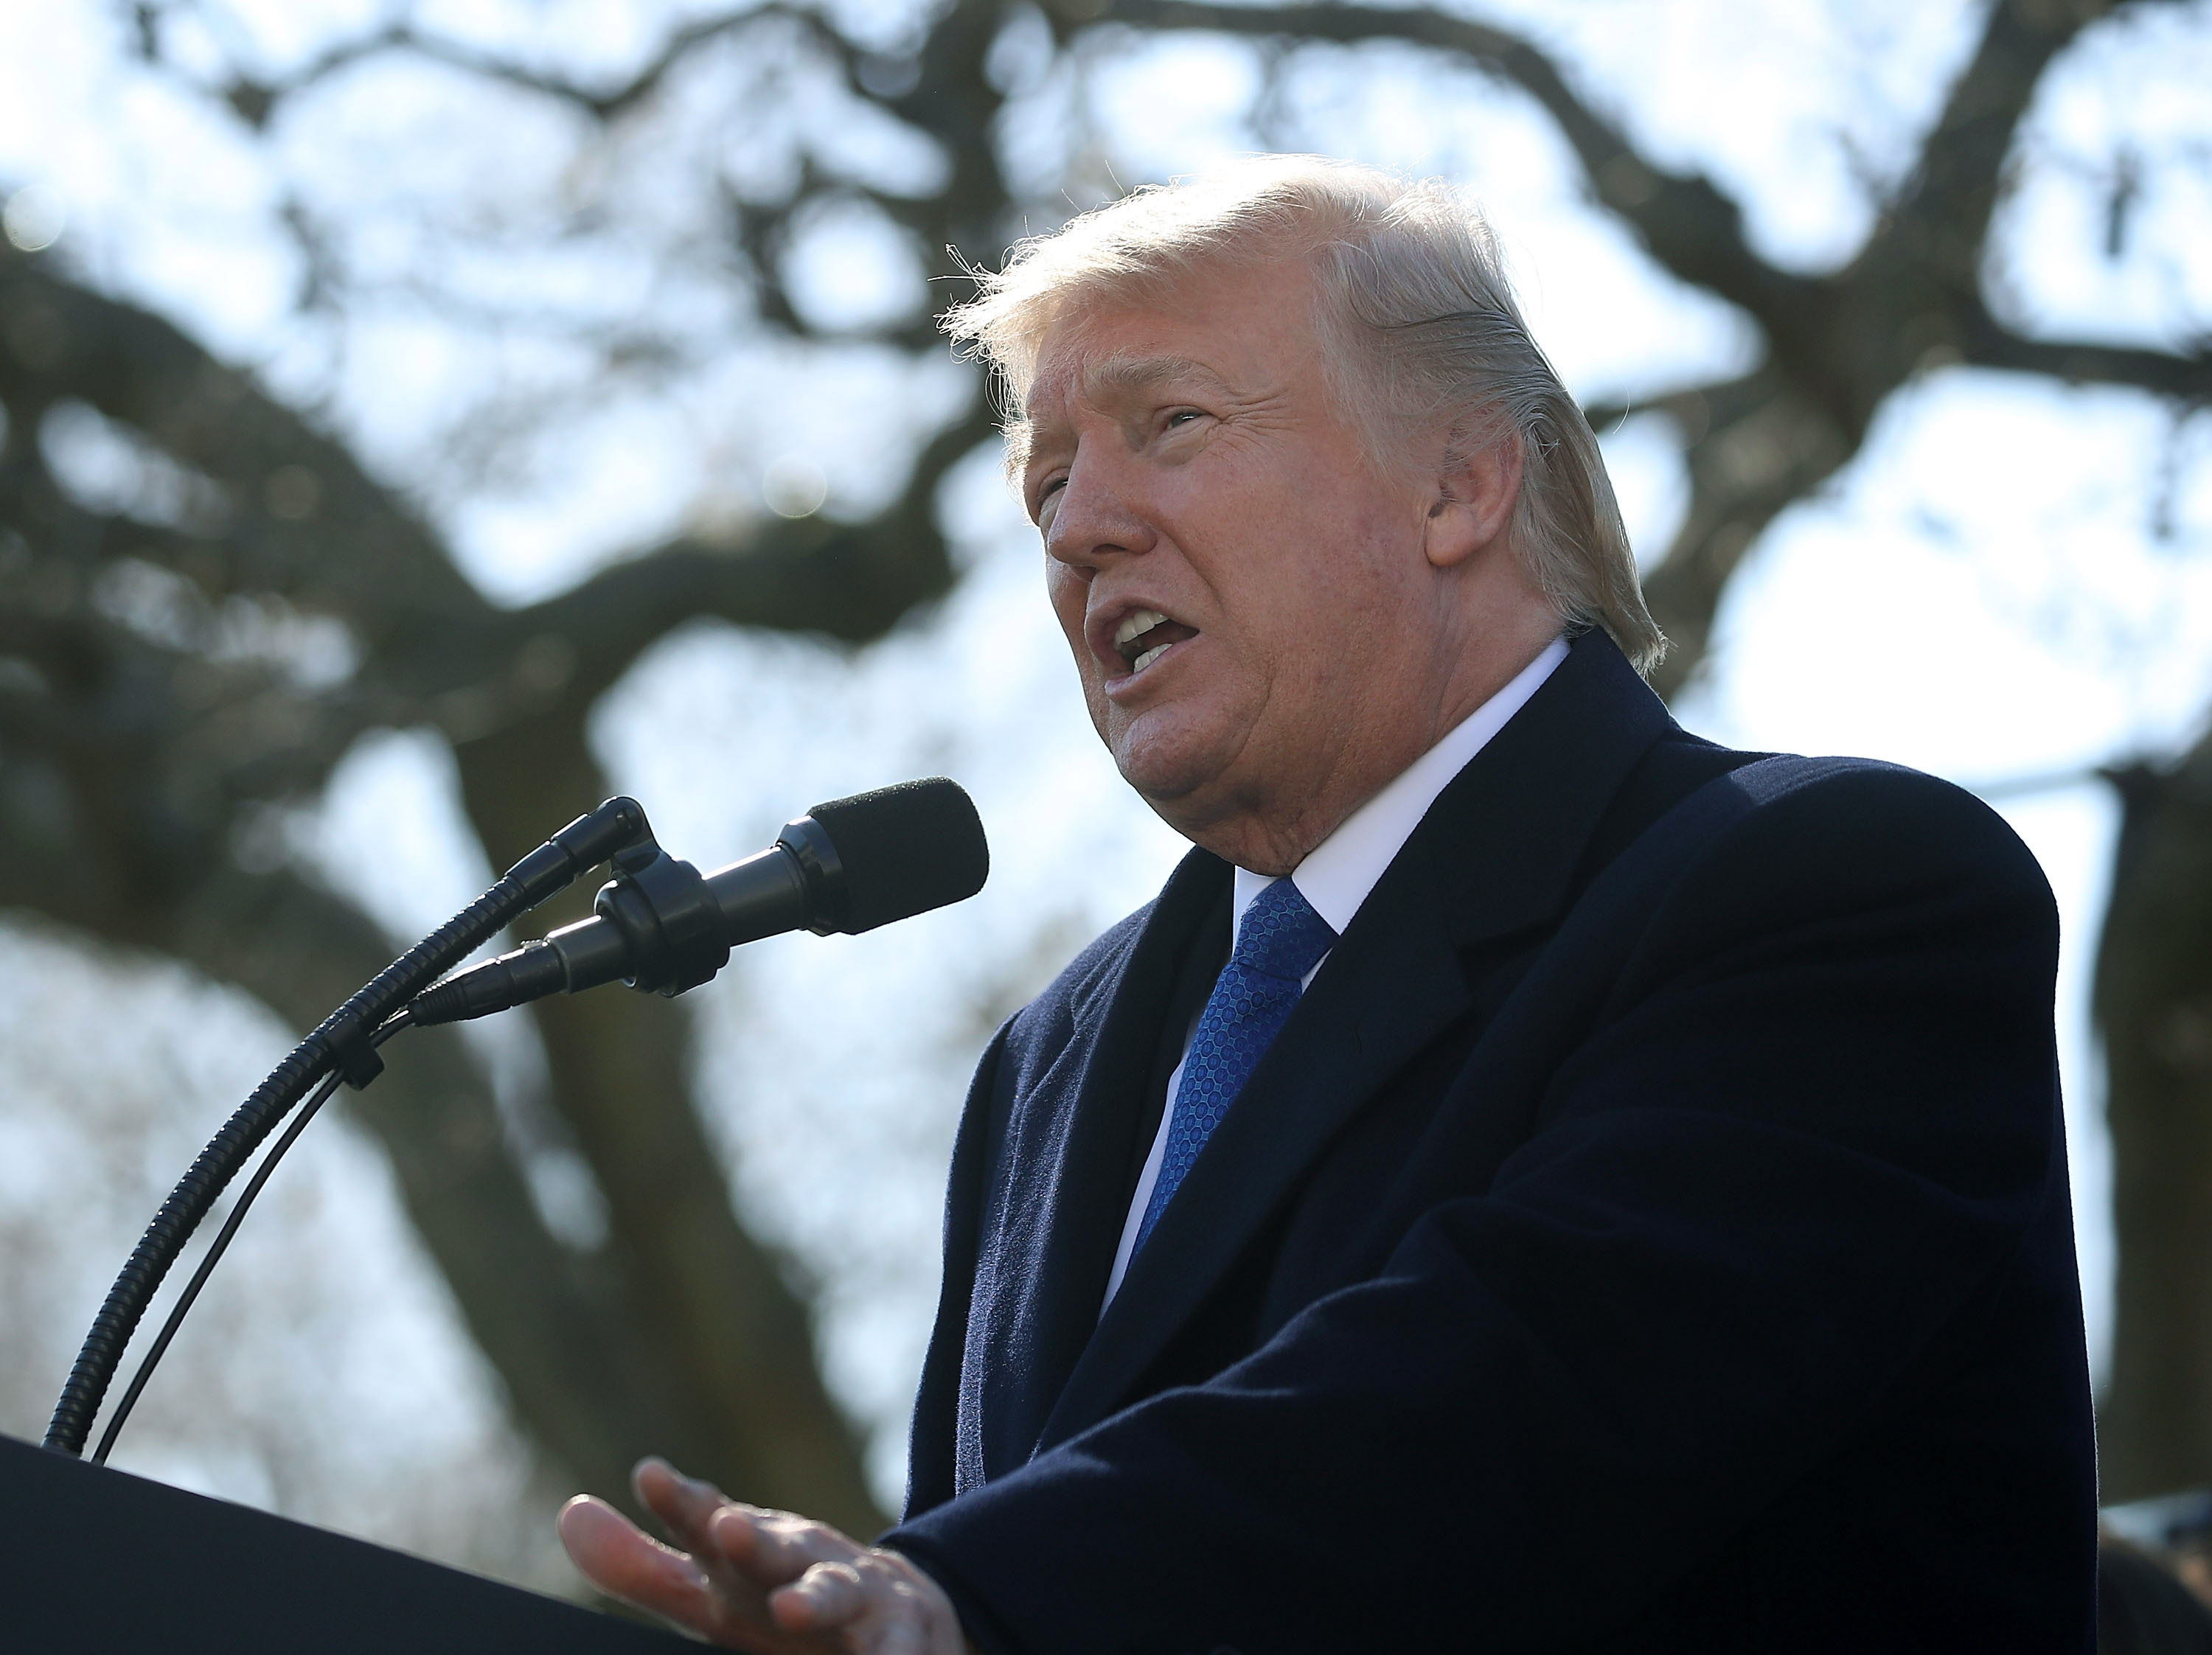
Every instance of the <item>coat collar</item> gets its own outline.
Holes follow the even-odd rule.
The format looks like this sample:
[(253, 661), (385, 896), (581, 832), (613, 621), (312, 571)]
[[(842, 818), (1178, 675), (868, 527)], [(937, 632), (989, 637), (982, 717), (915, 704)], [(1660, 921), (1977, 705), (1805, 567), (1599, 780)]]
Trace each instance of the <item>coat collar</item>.
[[(1472, 1003), (1460, 955), (1468, 946), (1551, 921), (1561, 910), (1590, 832), (1634, 764), (1673, 724), (1663, 706), (1601, 632), (1578, 638), (1567, 661), (1443, 792), (1353, 918), (1246, 1088), (1216, 1129), (1073, 1366), (1036, 1442), (1040, 1449), (1066, 1439), (1109, 1414), (1215, 1285), (1323, 1145), (1374, 1091)], [(1120, 1014), (1140, 994), (1133, 968), (1111, 1012), (1100, 1052), (1149, 1051), (1154, 1030)], [(1200, 876), (1195, 855), (1176, 877)], [(1167, 919), (1165, 895), (1150, 931)]]

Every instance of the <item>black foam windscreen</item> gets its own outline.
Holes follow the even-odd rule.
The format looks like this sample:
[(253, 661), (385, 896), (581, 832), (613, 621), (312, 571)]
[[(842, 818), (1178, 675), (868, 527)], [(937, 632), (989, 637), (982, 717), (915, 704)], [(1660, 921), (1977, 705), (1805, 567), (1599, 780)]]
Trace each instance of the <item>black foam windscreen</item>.
[(955, 782), (942, 777), (907, 782), (814, 806), (807, 813), (828, 835), (844, 872), (847, 906), (842, 931), (854, 934), (964, 899), (980, 891), (988, 874), (988, 849), (982, 825), (971, 799)]

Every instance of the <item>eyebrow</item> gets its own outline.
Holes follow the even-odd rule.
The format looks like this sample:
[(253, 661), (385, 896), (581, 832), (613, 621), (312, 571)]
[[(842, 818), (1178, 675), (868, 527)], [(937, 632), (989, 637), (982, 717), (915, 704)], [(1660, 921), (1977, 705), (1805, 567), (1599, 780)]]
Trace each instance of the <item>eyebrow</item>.
[[(1126, 395), (1152, 391), (1165, 383), (1196, 381), (1224, 393), (1234, 390), (1218, 371), (1196, 359), (1173, 355), (1142, 355), (1117, 352), (1088, 366), (1084, 374), (1083, 395), (1095, 402), (1115, 394)], [(1009, 427), (1007, 435), (1017, 443), (1017, 452), (1009, 454), (1009, 470), (1017, 473), (1024, 469), (1035, 452), (1041, 424), (1024, 409), (1018, 421)]]
[(1119, 352), (1090, 366), (1085, 375), (1085, 390), (1094, 397), (1102, 393), (1148, 391), (1170, 381), (1196, 379), (1224, 391), (1231, 388), (1217, 371), (1201, 361), (1182, 356), (1134, 355)]

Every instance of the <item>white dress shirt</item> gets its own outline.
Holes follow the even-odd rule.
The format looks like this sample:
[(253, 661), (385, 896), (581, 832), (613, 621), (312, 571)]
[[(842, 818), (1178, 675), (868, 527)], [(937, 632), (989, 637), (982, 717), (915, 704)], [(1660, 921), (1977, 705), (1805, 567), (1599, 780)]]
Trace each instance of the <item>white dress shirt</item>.
[[(1288, 876), (1313, 909), (1340, 937), (1443, 790), (1528, 700), (1567, 656), (1568, 645), (1556, 639), (1526, 668), (1346, 820)], [(1184, 1068), (1180, 1062), (1167, 1084), (1166, 1106), (1127, 1213), (1104, 1297), (1109, 1304), (1124, 1278), (1160, 1169)], [(1236, 869), (1232, 899), (1232, 951), (1247, 907), (1276, 877)], [(1310, 985), (1327, 955), (1300, 986)]]

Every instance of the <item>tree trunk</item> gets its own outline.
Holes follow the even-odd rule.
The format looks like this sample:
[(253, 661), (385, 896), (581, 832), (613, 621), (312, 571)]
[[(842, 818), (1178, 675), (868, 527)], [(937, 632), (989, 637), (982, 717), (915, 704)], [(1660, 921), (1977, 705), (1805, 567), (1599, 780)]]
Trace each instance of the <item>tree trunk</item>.
[(2102, 1498), (2115, 1502), (2212, 1482), (2212, 738), (2168, 771), (2137, 767), (2113, 776), (2124, 807), (2109, 907), (2100, 944), (2093, 1007), (2106, 1050), (2118, 1263), (2112, 1367), (2099, 1413)]
[[(819, 1382), (808, 1315), (773, 1260), (734, 1218), (725, 1166), (698, 1118), (685, 1071), (686, 1014), (663, 999), (611, 988), (586, 996), (551, 997), (531, 1008), (549, 1056), (550, 1100), (590, 1162), (606, 1203), (611, 1238), (601, 1263), (619, 1286), (635, 1339), (658, 1380), (635, 1452), (660, 1452), (747, 1501), (803, 1512), (865, 1537), (884, 1525), (865, 1483), (853, 1434)], [(577, 710), (524, 721), (459, 749), (465, 800), (495, 865), (504, 866), (611, 791), (589, 757)], [(548, 927), (587, 911), (590, 889), (575, 888), (538, 919)]]

